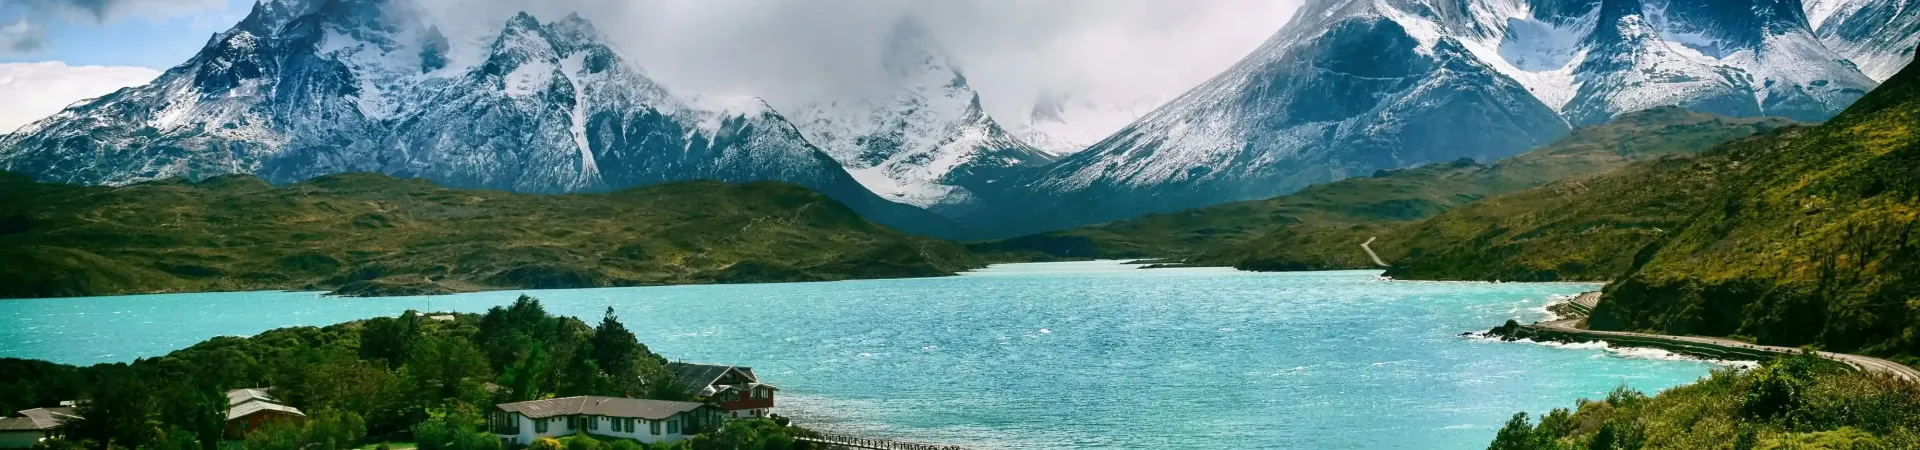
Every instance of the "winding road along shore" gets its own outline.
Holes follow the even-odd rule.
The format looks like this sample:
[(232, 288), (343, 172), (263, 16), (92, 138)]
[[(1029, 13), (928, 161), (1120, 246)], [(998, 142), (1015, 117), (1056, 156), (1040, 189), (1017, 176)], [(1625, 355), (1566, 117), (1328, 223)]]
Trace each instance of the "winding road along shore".
[[(1627, 332), (1590, 330), (1578, 328), (1580, 317), (1532, 324), (1525, 327), (1540, 335), (1604, 341), (1615, 345), (1659, 348), (1679, 353), (1721, 359), (1763, 359), (1774, 354), (1800, 353), (1798, 348), (1759, 345), (1730, 339), (1694, 336), (1680, 336)], [(1895, 362), (1867, 356), (1822, 351), (1817, 353), (1824, 357), (1843, 362), (1860, 370), (1886, 374), (1911, 382), (1920, 383), (1920, 370)], [(1587, 292), (1571, 301), (1589, 311), (1599, 302), (1600, 292)]]

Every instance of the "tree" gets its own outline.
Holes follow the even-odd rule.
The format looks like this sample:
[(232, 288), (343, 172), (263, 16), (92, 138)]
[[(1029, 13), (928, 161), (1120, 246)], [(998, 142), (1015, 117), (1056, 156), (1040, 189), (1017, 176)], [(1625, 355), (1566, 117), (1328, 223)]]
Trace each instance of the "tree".
[(500, 440), (491, 434), (480, 430), (469, 430), (458, 433), (449, 450), (501, 450), (502, 446)]
[(642, 356), (649, 354), (648, 350), (639, 343), (636, 336), (619, 321), (612, 307), (608, 307), (600, 324), (596, 327), (592, 343), (592, 358), (605, 373), (616, 378), (637, 376), (637, 363)]
[(154, 403), (149, 387), (145, 385), (135, 370), (123, 364), (115, 364), (106, 368), (95, 383), (91, 396), (79, 405), (76, 412), (82, 418), (69, 425), (73, 437), (83, 440), (90, 440), (102, 447), (117, 446), (127, 448), (136, 448), (146, 444), (154, 437)]
[(359, 353), (362, 358), (380, 361), (390, 369), (397, 368), (407, 362), (413, 347), (421, 339), (421, 334), (418, 313), (409, 309), (398, 318), (379, 318), (369, 319), (363, 326), (360, 333), (361, 344)]
[(1494, 441), (1487, 449), (1491, 450), (1553, 450), (1551, 441), (1536, 433), (1534, 427), (1525, 412), (1514, 414), (1501, 430), (1497, 432)]
[(455, 409), (462, 405), (477, 405), (486, 403), (487, 395), (483, 386), (489, 371), (484, 355), (467, 340), (450, 336), (436, 336), (422, 340), (415, 349), (405, 368), (407, 392), (417, 397), (411, 406), (416, 412), (413, 417), (429, 409)]
[(317, 411), (304, 421), (282, 420), (270, 421), (248, 435), (242, 445), (245, 450), (337, 450), (353, 448), (367, 436), (364, 420), (355, 413), (335, 410)]
[(224, 437), (228, 399), (219, 389), (200, 390), (189, 386), (175, 386), (161, 390), (158, 408), (160, 421), (171, 427), (164, 438), (178, 444), (185, 437), (197, 441), (198, 450), (216, 450)]
[(433, 418), (414, 425), (411, 430), (417, 446), (418, 450), (444, 450), (449, 447), (454, 435), (460, 431), (453, 425), (441, 418)]
[[(151, 450), (203, 450), (202, 440), (196, 438), (195, 433), (175, 427), (160, 432), (152, 442), (139, 448)], [(217, 445), (218, 441), (213, 441)]]
[(324, 449), (351, 448), (366, 438), (367, 432), (366, 424), (363, 418), (356, 413), (336, 410), (322, 410), (309, 417), (305, 423), (305, 439), (307, 443), (317, 445)]

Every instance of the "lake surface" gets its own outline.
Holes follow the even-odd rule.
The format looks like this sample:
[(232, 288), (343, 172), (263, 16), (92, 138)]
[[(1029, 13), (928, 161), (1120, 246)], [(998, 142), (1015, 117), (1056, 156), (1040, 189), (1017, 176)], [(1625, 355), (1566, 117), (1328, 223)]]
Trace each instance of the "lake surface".
[[(1602, 349), (1491, 342), (1456, 336), (1513, 318), (1538, 320), (1550, 298), (1595, 289), (1591, 284), (1387, 282), (1371, 271), (1262, 274), (1220, 269), (1137, 269), (1113, 262), (1004, 265), (949, 278), (809, 283), (530, 291), (554, 313), (596, 319), (608, 305), (654, 350), (675, 359), (751, 366), (767, 381), (781, 386), (780, 411), (819, 428), (982, 448), (1125, 448), (1482, 449), (1512, 412), (1542, 412), (1625, 384), (1648, 392), (1694, 381), (1714, 367), (1710, 363), (1616, 353)], [(280, 292), (185, 294), (0, 301), (0, 355), (87, 365), (161, 355), (217, 335), (248, 335), (288, 325), (320, 325), (414, 310), (480, 312), (512, 301), (522, 290), (446, 296), (358, 299)]]

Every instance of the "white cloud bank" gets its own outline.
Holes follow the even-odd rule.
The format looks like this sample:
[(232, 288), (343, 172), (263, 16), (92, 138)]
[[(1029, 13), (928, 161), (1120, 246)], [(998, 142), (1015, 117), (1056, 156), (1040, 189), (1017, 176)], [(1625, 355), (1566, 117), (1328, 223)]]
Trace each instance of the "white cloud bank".
[[(573, 11), (587, 17), (652, 77), (684, 93), (765, 97), (775, 108), (862, 95), (886, 88), (880, 54), (894, 22), (909, 16), (919, 20), (957, 61), (991, 114), (1008, 126), (1024, 122), (1042, 94), (1061, 102), (1064, 109), (1111, 109), (1124, 115), (1143, 113), (1207, 80), (1251, 52), (1289, 21), (1303, 0), (494, 0), (420, 0), (445, 21), (494, 31), (513, 13), (526, 10), (545, 20), (556, 20)], [(1126, 123), (1125, 117), (1100, 126), (1110, 133)]]
[(30, 123), (51, 115), (76, 102), (101, 96), (125, 87), (145, 84), (157, 77), (161, 72), (141, 67), (90, 66), (70, 66), (58, 61), (27, 63), (0, 63), (0, 103), (0, 132), (10, 132)]

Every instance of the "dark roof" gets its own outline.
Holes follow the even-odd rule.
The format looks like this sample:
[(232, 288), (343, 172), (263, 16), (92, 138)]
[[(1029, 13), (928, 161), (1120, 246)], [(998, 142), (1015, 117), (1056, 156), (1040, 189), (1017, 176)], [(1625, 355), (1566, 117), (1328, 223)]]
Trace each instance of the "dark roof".
[(23, 417), (15, 417), (11, 418), (0, 418), (0, 432), (7, 431), (17, 431), (42, 430), (31, 418)]
[(262, 401), (252, 401), (231, 408), (227, 414), (227, 420), (232, 420), (263, 412), (270, 411), (297, 416), (306, 416), (299, 409), (274, 403)]
[[(52, 408), (37, 408), (20, 411), (21, 419), (25, 419), (31, 423), (31, 428), (3, 428), (14, 430), (37, 429), (50, 429), (58, 427), (68, 420), (79, 418), (74, 407), (54, 407)], [(16, 424), (11, 426), (21, 426)]]
[(520, 413), (530, 418), (540, 418), (569, 415), (589, 415), (660, 420), (667, 419), (678, 413), (694, 410), (706, 405), (702, 403), (592, 396), (580, 396), (502, 404), (496, 405), (500, 410)]
[(236, 406), (251, 401), (264, 401), (271, 402), (275, 401), (271, 396), (266, 393), (267, 388), (250, 388), (248, 389), (239, 389), (231, 390), (226, 393), (230, 406)]
[[(680, 362), (671, 362), (667, 364), (668, 370), (675, 372), (684, 391), (704, 395), (710, 394), (710, 392), (704, 392), (728, 372), (737, 366), (704, 364)], [(752, 375), (750, 368), (743, 367), (736, 367), (751, 378), (757, 378)]]
[(271, 388), (232, 389), (226, 393), (229, 403), (228, 421), (266, 411), (271, 411), (300, 416), (306, 416), (299, 409), (277, 403), (267, 392)]

